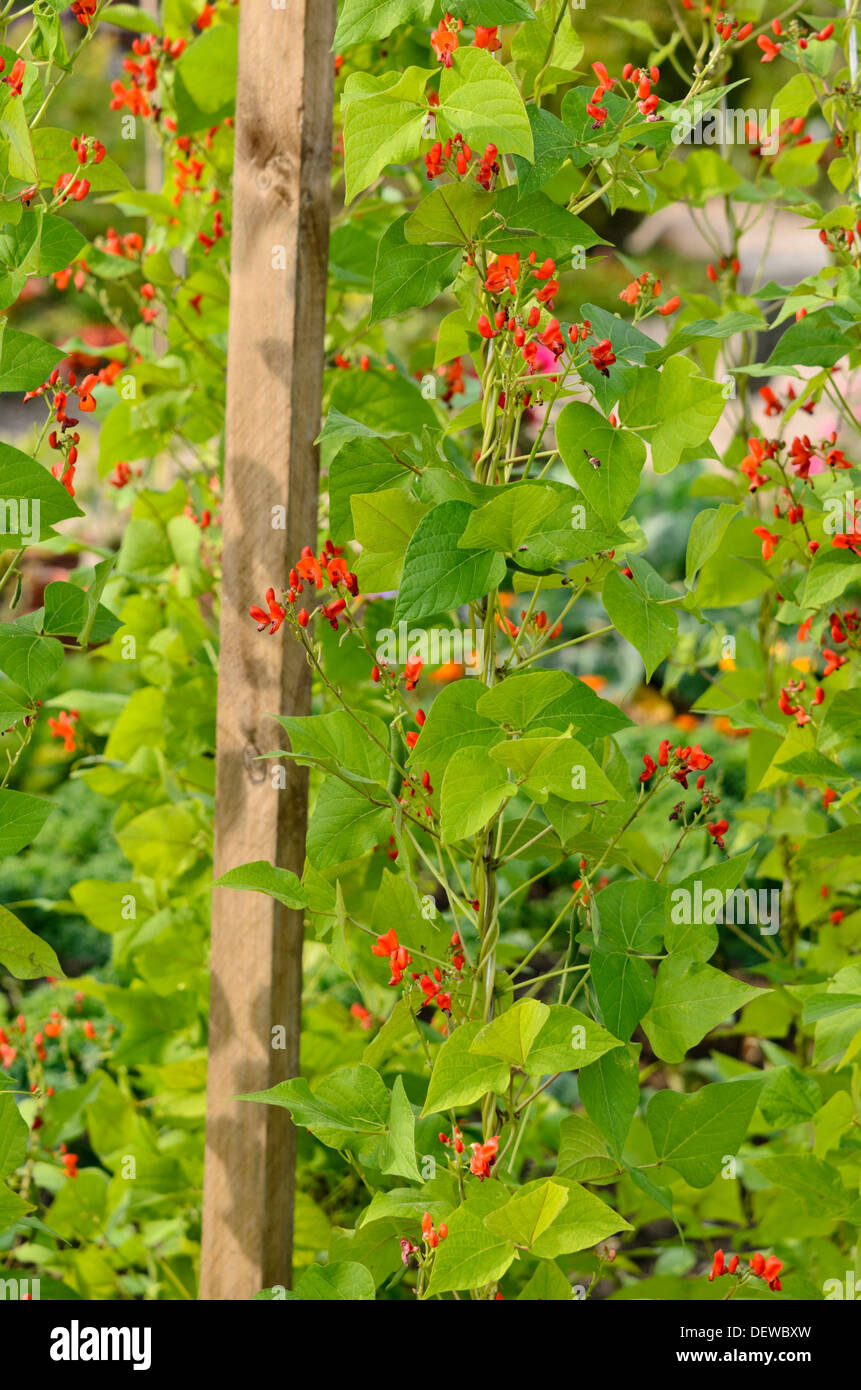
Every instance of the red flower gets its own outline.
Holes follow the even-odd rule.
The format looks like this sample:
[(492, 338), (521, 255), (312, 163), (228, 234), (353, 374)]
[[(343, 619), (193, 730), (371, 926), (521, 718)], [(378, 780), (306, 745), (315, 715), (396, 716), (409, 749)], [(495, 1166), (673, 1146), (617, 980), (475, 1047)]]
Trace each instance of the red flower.
[(605, 376), (609, 376), (609, 366), (615, 363), (616, 359), (610, 339), (605, 339), (589, 349), (593, 366)]
[(507, 288), (513, 295), (520, 272), (520, 258), (518, 253), (499, 255), (489, 266), (485, 287), (490, 293), (499, 293)]
[(373, 954), (377, 956), (389, 956), (398, 950), (399, 945), (396, 930), (392, 928), (383, 935), (379, 936), (371, 949)]
[(12, 68), (9, 76), (2, 80), (10, 87), (13, 97), (21, 95), (23, 80), (25, 74), (26, 68), (24, 61), (18, 58)]
[(412, 691), (417, 685), (423, 666), (423, 662), (417, 657), (412, 657), (407, 660), (405, 667), (406, 690)]
[(69, 752), (74, 752), (76, 747), (74, 723), (79, 718), (75, 711), (67, 712), (62, 710), (57, 719), (49, 718), (48, 723), (52, 737), (62, 739), (64, 743), (64, 751)]
[(271, 635), (278, 631), (286, 615), (286, 610), (276, 602), (274, 589), (270, 587), (266, 592), (265, 600), (268, 606), (268, 613), (259, 607), (253, 605), (249, 611), (251, 616), (258, 624), (258, 631), (262, 631), (268, 626)]
[(763, 560), (767, 562), (772, 558), (775, 548), (779, 541), (780, 537), (771, 533), (763, 526), (753, 528), (753, 534), (761, 540), (762, 544), (762, 554)]
[(729, 825), (727, 819), (722, 819), (715, 823), (707, 823), (707, 829), (708, 833), (713, 839), (715, 844), (721, 849), (725, 849), (724, 836), (729, 829)]
[(438, 140), (432, 147), (430, 151), (424, 155), (426, 165), (427, 177), (430, 180), (442, 173), (444, 169), (442, 157), (442, 144)]
[(649, 781), (657, 770), (657, 765), (649, 754), (644, 754), (643, 761), (645, 770), (640, 775), (640, 779), (641, 783), (645, 783)]
[(470, 1173), (483, 1179), (490, 1175), (491, 1167), (497, 1157), (499, 1145), (499, 1137), (493, 1137), (484, 1144), (475, 1143), (471, 1145), (473, 1155), (470, 1161)]
[[(452, 66), (452, 54), (459, 47), (458, 32), (462, 26), (462, 20), (454, 21), (449, 13), (446, 13), (435, 32), (431, 35), (430, 42), (440, 62), (447, 68)], [(448, 28), (448, 24), (456, 24), (453, 30)]]
[(473, 42), (474, 46), (485, 49), (491, 52), (495, 52), (501, 49), (502, 45), (498, 37), (498, 26), (486, 27), (477, 25), (475, 28), (475, 36)]

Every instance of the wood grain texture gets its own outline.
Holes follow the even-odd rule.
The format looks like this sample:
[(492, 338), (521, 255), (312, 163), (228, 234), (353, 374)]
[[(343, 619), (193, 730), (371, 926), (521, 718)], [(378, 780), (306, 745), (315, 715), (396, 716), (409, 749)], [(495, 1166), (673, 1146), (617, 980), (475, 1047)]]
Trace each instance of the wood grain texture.
[[(272, 771), (284, 763), (256, 762), (257, 755), (281, 745), (273, 713), (308, 713), (311, 681), (302, 648), (285, 633), (259, 635), (247, 612), (250, 603), (262, 603), (267, 587), (286, 588), (290, 565), (304, 544), (316, 541), (317, 459), (313, 441), (320, 427), (331, 166), (335, 0), (286, 0), (285, 9), (273, 8), (271, 0), (244, 0), (241, 4), (227, 397), (222, 602), (218, 705), (215, 877), (247, 861), (262, 859), (302, 872), (306, 814), (306, 773), (287, 765), (287, 789), (272, 787)], [(272, 1284), (290, 1285), (295, 1134), (286, 1110), (232, 1099), (240, 1093), (267, 1088), (299, 1072), (302, 918), (261, 894), (221, 888), (213, 893), (210, 1038), (200, 1298), (247, 1299)], [(272, 529), (272, 508), (286, 506), (286, 529)], [(272, 1048), (272, 1028), (286, 1028), (286, 1050)], [(273, 249), (280, 247), (282, 265), (273, 265)]]

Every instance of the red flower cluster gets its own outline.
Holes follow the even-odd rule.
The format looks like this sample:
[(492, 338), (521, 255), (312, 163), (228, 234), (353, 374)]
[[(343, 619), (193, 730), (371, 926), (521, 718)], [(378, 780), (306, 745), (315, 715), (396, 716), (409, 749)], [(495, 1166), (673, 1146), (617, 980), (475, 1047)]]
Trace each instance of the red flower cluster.
[[(783, 1262), (776, 1256), (765, 1257), (757, 1251), (749, 1261), (749, 1271), (753, 1276), (762, 1278), (773, 1293), (781, 1290), (780, 1272), (783, 1268)], [(720, 1249), (715, 1252), (712, 1268), (708, 1277), (710, 1282), (723, 1275), (737, 1273), (740, 1261), (739, 1256), (735, 1255), (725, 1264), (724, 1251)]]
[[(618, 297), (630, 306), (639, 304), (642, 309), (653, 299), (660, 295), (663, 283), (648, 272), (643, 272), (639, 277), (633, 280), (620, 292)], [(658, 314), (665, 317), (675, 312), (680, 306), (680, 300), (677, 295), (672, 297), (656, 310)]]
[(431, 1248), (435, 1248), (439, 1242), (447, 1237), (448, 1231), (447, 1225), (443, 1223), (439, 1227), (438, 1232), (434, 1230), (432, 1218), (429, 1212), (425, 1212), (422, 1221), (422, 1240)]
[(664, 738), (659, 745), (657, 763), (648, 753), (643, 756), (644, 770), (640, 777), (641, 783), (648, 783), (659, 768), (669, 768), (670, 776), (686, 790), (689, 788), (687, 778), (695, 772), (700, 774), (697, 779), (697, 789), (702, 790), (705, 784), (705, 773), (714, 761), (711, 755), (706, 754), (699, 745), (672, 748), (670, 740)]
[[(428, 180), (432, 180), (447, 171), (462, 178), (471, 172), (474, 156), (472, 149), (464, 140), (462, 135), (458, 133), (444, 143), (438, 140), (424, 156)], [(475, 180), (486, 190), (490, 189), (494, 176), (499, 173), (498, 154), (497, 146), (489, 142), (475, 169)]]
[(457, 1155), (461, 1154), (464, 1150), (464, 1146), (462, 1138), (462, 1131), (455, 1124), (452, 1139), (442, 1131), (438, 1136), (439, 1140), (443, 1145), (452, 1147)]

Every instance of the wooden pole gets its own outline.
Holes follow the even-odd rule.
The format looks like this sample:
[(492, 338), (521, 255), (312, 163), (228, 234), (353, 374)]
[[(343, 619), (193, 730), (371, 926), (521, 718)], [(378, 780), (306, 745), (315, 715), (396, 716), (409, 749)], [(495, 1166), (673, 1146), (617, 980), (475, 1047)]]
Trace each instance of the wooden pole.
[[(301, 873), (305, 840), (306, 784), (304, 772), (287, 765), (285, 789), (273, 787), (273, 766), (253, 759), (278, 744), (278, 728), (269, 717), (279, 712), (308, 713), (311, 683), (302, 648), (283, 634), (258, 634), (247, 610), (272, 586), (285, 589), (290, 566), (304, 544), (315, 544), (317, 519), (317, 460), (313, 442), (320, 426), (331, 167), (335, 0), (242, 0), (240, 23), (227, 403), (221, 635), (218, 700), (215, 877), (244, 862), (263, 859)], [(301, 991), (302, 917), (261, 894), (219, 888), (213, 894), (210, 1043), (203, 1212), (201, 1299), (249, 1299), (263, 1287), (291, 1284), (295, 1133), (286, 1110), (233, 1100), (240, 1093), (267, 1088), (298, 1073)], [(286, 1029), (286, 1047), (273, 1046), (273, 1030)]]

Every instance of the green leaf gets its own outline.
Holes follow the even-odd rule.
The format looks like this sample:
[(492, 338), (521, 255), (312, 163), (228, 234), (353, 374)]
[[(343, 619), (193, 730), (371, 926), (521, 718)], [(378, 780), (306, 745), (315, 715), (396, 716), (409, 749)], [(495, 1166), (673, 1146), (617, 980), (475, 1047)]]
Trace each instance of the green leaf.
[(365, 792), (328, 776), (321, 783), (308, 828), (307, 854), (314, 866), (321, 871), (358, 857), (387, 840), (391, 829), (392, 810), (389, 804), (381, 805), (369, 800)]
[(502, 153), (522, 156), (531, 160), (533, 156), (532, 134), (524, 103), (514, 79), (486, 50), (473, 47), (461, 47), (453, 55), (452, 67), (443, 70), (439, 88), (440, 105), (437, 109), (437, 132), (442, 139), (460, 133), (471, 146), (483, 150), (488, 143), (494, 143)]
[(51, 947), (31, 931), (4, 907), (0, 906), (0, 963), (14, 978), (23, 980), (38, 979), (48, 976), (65, 978), (56, 955)]
[(116, 839), (123, 853), (132, 865), (136, 873), (163, 879), (172, 879), (186, 871), (201, 857), (202, 850), (193, 843), (200, 834), (199, 821), (188, 804), (176, 803), (151, 807), (125, 823), (120, 831), (116, 832)]
[(122, 3), (114, 3), (104, 9), (100, 15), (100, 21), (137, 33), (148, 33), (160, 36), (163, 32), (161, 26), (155, 17), (139, 9), (134, 5)]
[(387, 1135), (382, 1155), (381, 1169), (384, 1174), (401, 1176), (416, 1182), (421, 1182), (421, 1175), (417, 1166), (415, 1152), (415, 1122), (412, 1108), (405, 1091), (402, 1076), (397, 1076), (392, 1089)]
[(471, 509), (466, 502), (451, 501), (433, 508), (421, 521), (407, 548), (403, 576), (396, 604), (395, 621), (415, 621), (434, 614), (448, 612), (484, 595), (503, 581), (506, 562), (501, 554), (460, 549), (459, 542), (468, 522)]
[(476, 1055), (496, 1057), (513, 1067), (524, 1068), (532, 1046), (551, 1014), (548, 1006), (535, 999), (523, 999), (481, 1028), (471, 1043), (470, 1051)]
[(666, 913), (667, 890), (664, 886), (649, 880), (615, 882), (607, 886), (594, 900), (593, 913), (596, 941), (623, 950), (628, 950), (645, 954), (654, 954), (661, 950)]
[(34, 1209), (33, 1203), (29, 1203), (12, 1191), (4, 1184), (0, 1183), (0, 1233), (5, 1231)]
[(482, 695), (476, 707), (479, 714), (515, 731), (522, 731), (532, 722), (551, 704), (562, 697), (569, 688), (570, 682), (566, 673), (559, 671), (535, 671), (512, 675)]
[(339, 1261), (324, 1265), (314, 1264), (305, 1269), (292, 1291), (284, 1291), (282, 1287), (263, 1291), (253, 1296), (255, 1301), (279, 1300), (290, 1301), (374, 1301), (376, 1293), (373, 1275), (365, 1265), (354, 1261)]
[(678, 465), (687, 451), (705, 446), (723, 411), (725, 403), (722, 384), (703, 376), (689, 359), (675, 355), (667, 361), (659, 373), (648, 367), (636, 373), (633, 386), (619, 403), (620, 418), (634, 430), (647, 430), (654, 468), (659, 473), (666, 473)]
[[(633, 1229), (627, 1221), (600, 1199), (578, 1184), (566, 1182), (568, 1189), (568, 1201), (554, 1221), (533, 1243), (532, 1254), (542, 1258), (552, 1258), (586, 1249), (621, 1231)], [(533, 1185), (528, 1183), (522, 1190), (522, 1194), (528, 1193)]]
[(607, 1052), (620, 1046), (620, 1042), (597, 1023), (569, 1005), (557, 1004), (549, 1006), (549, 1015), (542, 1026), (529, 1051), (524, 1067), (528, 1075), (541, 1076), (587, 1067)]
[(857, 583), (861, 573), (861, 563), (852, 552), (840, 549), (828, 549), (817, 554), (808, 572), (804, 595), (801, 606), (805, 608), (816, 608), (832, 602), (841, 595), (850, 584)]
[(473, 1054), (470, 1046), (484, 1025), (479, 1021), (462, 1024), (445, 1040), (436, 1055), (422, 1116), (443, 1112), (452, 1108), (471, 1104), (489, 1093), (506, 1091), (510, 1068), (496, 1057)]
[(571, 129), (550, 112), (533, 104), (528, 104), (527, 111), (533, 137), (534, 157), (531, 163), (521, 157), (514, 157), (520, 195), (538, 191), (556, 175), (574, 151), (576, 137)]
[(534, 21), (535, 13), (528, 0), (454, 0), (449, 11), (456, 17), (471, 25), (495, 26), (523, 21)]
[(428, 305), (453, 282), (460, 264), (461, 252), (448, 246), (439, 247), (407, 242), (404, 233), (407, 220), (406, 215), (389, 226), (379, 242), (373, 284), (373, 297), (370, 320), (370, 326), (386, 318), (393, 318), (407, 310)]
[(387, 728), (377, 715), (368, 715), (363, 718), (364, 729), (359, 726), (346, 710), (338, 709), (325, 714), (305, 716), (274, 716), (290, 737), (291, 756), (297, 763), (310, 765), (321, 764), (334, 772), (350, 772), (382, 784), (386, 782), (388, 771), (386, 751)]
[(751, 1159), (752, 1166), (771, 1184), (793, 1193), (807, 1211), (821, 1218), (825, 1216), (833, 1217), (846, 1210), (852, 1202), (854, 1194), (845, 1187), (836, 1168), (811, 1154), (766, 1155)]
[(687, 957), (674, 955), (666, 958), (659, 964), (655, 994), (651, 1008), (642, 1020), (642, 1025), (656, 1055), (664, 1061), (675, 1063), (682, 1061), (686, 1052), (745, 1003), (762, 993), (757, 987), (744, 984), (704, 963), (696, 962)]
[(569, 1200), (569, 1190), (560, 1184), (547, 1180), (517, 1194), (502, 1206), (486, 1215), (483, 1222), (487, 1230), (522, 1247), (531, 1248), (542, 1235), (552, 1224)]
[[(559, 416), (556, 429), (557, 446), (564, 462), (586, 498), (605, 524), (612, 525), (624, 516), (638, 489), (640, 476), (646, 457), (646, 446), (639, 437), (619, 427), (614, 427), (593, 407), (583, 402), (575, 401), (565, 406)], [(600, 467), (590, 463), (590, 458), (600, 459)]]
[(612, 944), (599, 941), (591, 957), (592, 974), (596, 995), (604, 1022), (614, 1035), (622, 1041), (627, 1041), (651, 1004), (654, 993), (654, 979), (648, 962), (639, 957), (614, 948)]
[(602, 699), (583, 681), (565, 672), (568, 688), (567, 692), (545, 707), (536, 718), (543, 728), (555, 728), (563, 732), (573, 726), (586, 744), (591, 745), (600, 739), (630, 725), (632, 721), (612, 703)]
[(761, 329), (765, 326), (761, 315), (740, 312), (729, 314), (719, 320), (710, 319), (700, 320), (687, 324), (675, 331), (661, 348), (645, 353), (645, 364), (651, 368), (675, 358), (683, 349), (702, 341), (723, 340), (751, 330)]
[(556, 1172), (557, 1176), (579, 1181), (599, 1180), (615, 1173), (619, 1163), (611, 1154), (606, 1141), (595, 1124), (585, 1115), (576, 1114), (563, 1117), (560, 1127)]
[(725, 892), (737, 888), (754, 851), (752, 847), (743, 854), (697, 870), (689, 876), (668, 888), (668, 912), (663, 941), (668, 952), (686, 956), (698, 961), (707, 961), (718, 947), (717, 912), (712, 909), (713, 899), (706, 903), (706, 895), (712, 890), (718, 890), (723, 905)]
[[(341, 544), (350, 538), (351, 508), (359, 496), (369, 498), (379, 494), (388, 497), (396, 489), (393, 484), (404, 484), (411, 476), (396, 457), (392, 447), (384, 440), (358, 437), (346, 442), (331, 463), (329, 472), (330, 528), (334, 540)], [(399, 553), (398, 562), (402, 565), (403, 553)]]
[(478, 1288), (494, 1282), (502, 1277), (515, 1258), (516, 1252), (510, 1241), (486, 1229), (482, 1218), (465, 1203), (448, 1217), (448, 1234), (436, 1249), (432, 1273), (425, 1297), (432, 1298), (439, 1294), (456, 1290)]
[(13, 1173), (25, 1160), (27, 1155), (29, 1131), (12, 1094), (3, 1091), (0, 1095), (0, 1181)]
[(719, 549), (729, 524), (739, 512), (738, 504), (723, 503), (716, 508), (707, 508), (697, 513), (692, 524), (688, 539), (686, 555), (686, 583), (691, 584), (698, 572), (709, 558)]
[(571, 83), (573, 73), (583, 54), (584, 45), (574, 28), (568, 6), (561, 14), (561, 22), (557, 23), (560, 13), (554, 0), (543, 0), (534, 23), (519, 30), (512, 41), (512, 57), (521, 75), (524, 92), (532, 97), (544, 92), (551, 91), (560, 83)]
[(350, 499), (356, 540), (363, 550), (355, 564), (361, 592), (396, 589), (401, 579), (404, 558), (409, 541), (423, 515), (429, 510), (428, 506), (417, 501), (401, 488), (391, 488), (373, 493), (353, 495)]
[(45, 590), (45, 605), (42, 629), (45, 635), (62, 635), (82, 639), (87, 632), (89, 643), (107, 640), (124, 625), (108, 608), (92, 600), (91, 594), (73, 583), (65, 581), (52, 581)]
[(678, 618), (672, 608), (651, 599), (643, 592), (635, 579), (626, 578), (618, 568), (612, 568), (606, 577), (602, 589), (602, 601), (611, 621), (621, 635), (640, 653), (644, 663), (646, 678), (650, 679), (656, 668), (675, 646), (678, 629)]
[[(0, 392), (24, 392), (35, 389), (45, 382), (53, 369), (62, 358), (64, 354), (52, 345), (36, 337), (19, 331), (4, 324), (0, 328)], [(12, 446), (3, 445), (4, 451)], [(76, 509), (75, 514), (82, 514)]]
[(488, 761), (486, 753), (478, 749), (466, 749), (448, 764), (442, 783), (440, 802), (440, 832), (442, 843), (449, 844), (473, 835), (490, 821), (507, 799), (516, 793), (516, 786), (506, 779), (500, 769)]
[(538, 483), (528, 483), (503, 486), (490, 501), (472, 511), (460, 542), (461, 548), (486, 551), (500, 551), (512, 555), (528, 537), (540, 532), (543, 523), (560, 508), (560, 497), (556, 490)]
[(490, 758), (512, 769), (519, 784), (536, 800), (543, 804), (549, 794), (571, 802), (596, 802), (620, 799), (620, 794), (606, 776), (585, 746), (570, 736), (537, 736), (505, 741), (490, 750)]
[(232, 111), (235, 97), (238, 61), (237, 30), (235, 26), (222, 24), (207, 29), (188, 45), (174, 66), (174, 75), (199, 111), (210, 116), (213, 123)]
[(64, 269), (71, 264), (87, 244), (87, 240), (75, 226), (67, 218), (46, 213), (41, 221), (38, 249), (38, 269), (40, 274), (48, 274)]
[(572, 1286), (555, 1261), (541, 1260), (537, 1265), (534, 1273), (517, 1296), (517, 1301), (559, 1301), (570, 1302), (572, 1298)]
[(344, 0), (339, 9), (339, 14), (333, 47), (338, 52), (357, 43), (389, 38), (399, 27), (408, 23), (427, 24), (431, 19), (435, 0)]
[(439, 958), (444, 952), (446, 938), (442, 937), (441, 919), (428, 913), (428, 898), (420, 898), (415, 885), (408, 874), (395, 872), (387, 868), (382, 873), (380, 885), (374, 900), (370, 924), (376, 935), (382, 935), (396, 922), (399, 942), (407, 948), (414, 957), (413, 970), (430, 969), (435, 962), (427, 959), (429, 953)]
[(308, 1129), (327, 1147), (352, 1150), (361, 1161), (377, 1168), (381, 1147), (387, 1135), (391, 1105), (389, 1094), (380, 1076), (372, 1067), (361, 1065), (341, 1068), (322, 1079), (313, 1093), (304, 1077), (282, 1082), (266, 1091), (241, 1095), (241, 1099), (277, 1105), (289, 1110), (295, 1124)]
[(407, 217), (404, 227), (404, 237), (408, 244), (442, 244), (459, 247), (465, 246), (473, 240), (482, 219), (495, 202), (495, 195), (485, 190), (474, 180), (465, 180), (439, 186), (420, 201), (414, 212)]
[(0, 519), (5, 547), (12, 548), (33, 544), (51, 534), (51, 528), (61, 521), (83, 514), (66, 490), (48, 471), (33, 459), (10, 445), (0, 443), (0, 500)]
[(31, 698), (36, 698), (42, 693), (63, 665), (64, 651), (62, 644), (54, 638), (41, 636), (12, 624), (0, 625), (0, 669), (12, 681), (23, 688)]
[(486, 688), (476, 679), (464, 679), (446, 686), (434, 700), (417, 742), (410, 755), (409, 766), (414, 769), (428, 769), (432, 785), (441, 787), (446, 769), (452, 760), (456, 765), (465, 749), (487, 750), (502, 740), (503, 735), (498, 725), (478, 712), (477, 705)]
[(0, 789), (0, 857), (17, 853), (36, 838), (51, 813), (52, 804), (48, 799), (9, 789)]
[(762, 1075), (704, 1086), (693, 1095), (683, 1095), (669, 1089), (659, 1090), (650, 1101), (645, 1114), (659, 1162), (670, 1164), (692, 1187), (704, 1188), (718, 1175), (727, 1155), (736, 1154), (745, 1137), (762, 1088)]
[(280, 867), (274, 867), (265, 860), (259, 860), (235, 867), (215, 880), (215, 885), (261, 892), (275, 899), (287, 908), (298, 909), (308, 905), (308, 896), (296, 874)]
[(346, 80), (341, 104), (344, 110), (345, 200), (348, 204), (375, 180), (388, 164), (411, 160), (418, 154), (421, 137), (427, 114), (425, 88), (432, 71), (411, 66), (402, 73), (388, 72), (378, 77), (364, 72), (352, 73)]
[(757, 375), (768, 376), (783, 372), (796, 376), (800, 375), (798, 369), (807, 366), (830, 368), (842, 358), (851, 344), (847, 339), (848, 322), (826, 308), (810, 312), (786, 329), (775, 346), (767, 362), (757, 371)]
[(589, 1117), (617, 1157), (621, 1155), (639, 1100), (639, 1069), (635, 1053), (626, 1048), (619, 1048), (608, 1053), (579, 1073), (578, 1080), (579, 1093)]
[(14, 98), (5, 103), (0, 112), (0, 131), (7, 149), (9, 175), (14, 179), (30, 184), (35, 183), (37, 176), (35, 160), (24, 100)]
[[(38, 168), (38, 179), (28, 180), (39, 183), (40, 188), (53, 187), (60, 175), (70, 170), (70, 147), (72, 136), (69, 132), (58, 128), (37, 126), (32, 131), (32, 146)], [(109, 155), (98, 164), (90, 162), (86, 175), (93, 191), (98, 192), (131, 188), (129, 180), (121, 168)]]
[(606, 242), (588, 224), (540, 191), (522, 194), (518, 186), (512, 185), (497, 192), (492, 218), (486, 224), (486, 243), (494, 252), (519, 251), (524, 255), (533, 250), (539, 259), (548, 256), (561, 262), (571, 261), (575, 268), (582, 268), (579, 262), (572, 262), (575, 253)]

